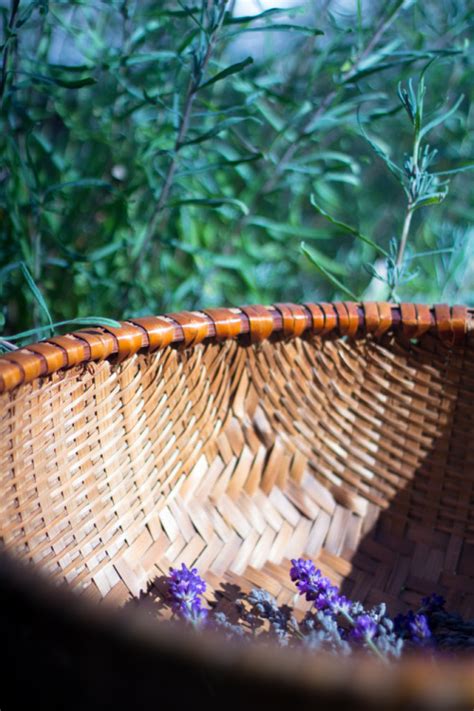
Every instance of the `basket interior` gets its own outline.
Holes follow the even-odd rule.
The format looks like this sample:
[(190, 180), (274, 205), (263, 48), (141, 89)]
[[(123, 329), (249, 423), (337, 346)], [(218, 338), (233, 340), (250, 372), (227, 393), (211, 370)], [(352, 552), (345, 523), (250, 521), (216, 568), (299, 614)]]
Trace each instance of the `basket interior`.
[(294, 591), (288, 575), (291, 557), (308, 556), (349, 596), (370, 604), (385, 600), (391, 613), (417, 606), (421, 596), (436, 591), (446, 596), (449, 605), (464, 615), (474, 617), (474, 357), (472, 347), (450, 348), (429, 333), (416, 343), (386, 334), (382, 339), (325, 339), (317, 336), (244, 345), (235, 340), (134, 355), (119, 365), (106, 361), (59, 372), (0, 396), (1, 536), (7, 548), (91, 598), (121, 604), (142, 591), (176, 564), (196, 565), (212, 590), (227, 582), (246, 590), (263, 586), (282, 603), (293, 601)]

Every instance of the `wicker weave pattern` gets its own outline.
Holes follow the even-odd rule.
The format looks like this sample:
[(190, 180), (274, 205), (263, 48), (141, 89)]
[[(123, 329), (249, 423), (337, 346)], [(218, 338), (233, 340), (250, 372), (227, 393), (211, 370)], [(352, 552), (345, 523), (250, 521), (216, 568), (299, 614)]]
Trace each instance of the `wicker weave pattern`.
[(348, 594), (367, 602), (387, 601), (393, 612), (418, 602), (420, 595), (439, 590), (463, 614), (474, 615), (474, 448), (473, 427), (474, 354), (470, 332), (472, 312), (463, 307), (336, 303), (219, 309), (134, 320), (119, 329), (92, 329), (42, 342), (0, 359), (0, 387), (7, 392), (0, 396), (0, 534), (9, 550), (32, 561), (92, 597), (122, 603), (176, 563), (196, 564), (212, 586), (225, 579), (244, 588), (262, 584), (283, 603), (294, 595), (288, 583), (288, 558), (307, 554)]

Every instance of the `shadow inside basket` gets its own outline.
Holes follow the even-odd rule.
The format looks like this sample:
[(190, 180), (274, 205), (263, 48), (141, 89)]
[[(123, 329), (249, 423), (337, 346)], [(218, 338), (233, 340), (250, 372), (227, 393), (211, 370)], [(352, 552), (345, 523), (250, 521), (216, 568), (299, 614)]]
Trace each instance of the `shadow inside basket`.
[[(207, 459), (197, 484), (196, 466), (191, 467), (160, 519), (171, 532), (170, 516), (176, 527), (163, 544), (169, 547), (154, 562), (156, 577), (148, 576), (147, 592), (133, 596), (166, 617), (166, 577), (171, 566), (194, 565), (207, 581), (211, 606), (221, 606), (231, 616), (253, 588), (268, 590), (280, 606), (289, 605), (300, 618), (311, 605), (297, 595), (289, 576), (292, 558), (309, 558), (347, 597), (370, 607), (384, 602), (391, 616), (420, 608), (422, 598), (436, 593), (445, 597), (447, 609), (469, 619), (474, 617), (474, 423), (474, 358), (469, 348), (449, 349), (432, 336), (415, 343), (389, 335), (382, 342), (308, 341), (276, 342), (246, 349), (228, 345), (227, 359), (229, 380), (223, 424), (215, 441), (204, 441), (202, 451)], [(198, 356), (208, 378), (220, 357), (211, 350)], [(192, 370), (194, 356), (184, 357), (185, 370)]]

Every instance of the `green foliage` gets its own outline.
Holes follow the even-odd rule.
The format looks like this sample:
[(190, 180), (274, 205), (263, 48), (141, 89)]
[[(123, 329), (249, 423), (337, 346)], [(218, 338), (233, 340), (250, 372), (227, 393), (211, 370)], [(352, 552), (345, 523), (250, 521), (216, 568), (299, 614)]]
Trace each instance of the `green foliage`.
[(470, 169), (474, 161), (471, 102), (474, 61), (470, 43), (473, 26), (471, 1), (364, 0), (356, 3), (352, 14), (337, 0), (322, 3), (302, 2), (299, 7), (264, 9), (255, 16), (236, 16), (232, 3), (221, 0), (114, 0), (110, 2), (26, 0), (0, 0), (0, 326), (5, 332), (46, 337), (57, 324), (98, 314), (113, 319), (179, 309), (250, 302), (346, 298), (380, 298), (472, 302), (474, 290), (473, 194)]
[[(400, 184), (406, 194), (407, 206), (400, 241), (394, 238), (390, 239), (390, 249), (389, 253), (356, 229), (331, 217), (312, 198), (311, 202), (318, 212), (343, 231), (355, 236), (373, 247), (375, 252), (382, 252), (385, 257), (385, 274), (381, 276), (371, 264), (364, 265), (371, 276), (387, 285), (387, 298), (396, 299), (399, 287), (412, 281), (418, 276), (419, 271), (409, 272), (407, 268), (410, 260), (405, 256), (413, 213), (419, 208), (441, 203), (448, 194), (449, 179), (440, 180), (440, 176), (453, 175), (474, 167), (474, 163), (447, 171), (430, 172), (429, 168), (435, 162), (437, 151), (428, 144), (421, 145), (421, 141), (431, 130), (445, 122), (456, 113), (464, 97), (460, 97), (449, 110), (436, 116), (427, 125), (423, 126), (423, 109), (426, 86), (424, 76), (427, 66), (421, 76), (416, 92), (414, 91), (412, 78), (408, 79), (408, 89), (403, 88), (402, 83), (398, 84), (398, 94), (401, 104), (405, 108), (413, 127), (413, 147), (411, 155), (406, 156), (402, 168), (394, 163), (386, 152), (369, 138), (360, 122), (360, 131), (376, 154), (382, 159), (388, 169)], [(323, 275), (337, 288), (356, 300), (362, 299), (364, 295), (356, 296), (324, 269), (313, 254), (304, 247), (302, 242), (302, 251)], [(433, 256), (442, 253), (438, 249), (423, 253), (423, 257)]]

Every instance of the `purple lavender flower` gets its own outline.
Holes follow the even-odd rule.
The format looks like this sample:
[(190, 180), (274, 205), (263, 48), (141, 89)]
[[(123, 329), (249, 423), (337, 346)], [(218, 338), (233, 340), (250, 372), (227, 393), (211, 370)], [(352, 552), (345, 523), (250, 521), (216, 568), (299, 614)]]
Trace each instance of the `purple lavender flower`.
[(371, 640), (375, 635), (377, 631), (377, 624), (373, 618), (366, 614), (361, 614), (354, 621), (354, 625), (351, 631), (351, 635), (354, 640), (360, 642)]
[(315, 607), (319, 610), (333, 613), (337, 613), (339, 610), (339, 602), (338, 587), (330, 585), (322, 589), (322, 590), (317, 597), (314, 602)]
[[(360, 602), (354, 602), (339, 593), (339, 589), (331, 583), (311, 561), (299, 558), (292, 560), (292, 567), (290, 571), (290, 577), (296, 584), (300, 594), (305, 595), (307, 600), (312, 602), (318, 611), (316, 615), (308, 613), (304, 621), (304, 627), (308, 629), (311, 637), (311, 644), (326, 644), (330, 638), (332, 642), (337, 639), (339, 645), (343, 643), (350, 649), (348, 642), (365, 643), (374, 653), (386, 662), (389, 656), (400, 657), (403, 645), (403, 639), (398, 637), (393, 631), (393, 621), (386, 616), (386, 607), (383, 602), (368, 612)], [(351, 628), (339, 627), (336, 619), (339, 614)], [(424, 631), (420, 628), (417, 635), (422, 635)], [(317, 621), (320, 628), (314, 627)]]
[(321, 574), (320, 570), (316, 568), (312, 561), (308, 559), (303, 559), (291, 559), (292, 567), (290, 570), (290, 577), (293, 582), (295, 582), (300, 594), (305, 594), (307, 600), (314, 600), (319, 593), (320, 590)]
[(292, 559), (292, 567), (290, 571), (291, 580), (295, 582), (300, 594), (305, 596), (307, 601), (312, 601), (317, 610), (331, 613), (337, 612), (340, 599), (338, 587), (332, 585), (329, 579), (323, 576), (320, 570), (315, 567), (310, 559)]
[(443, 610), (445, 605), (446, 601), (444, 597), (436, 593), (432, 593), (431, 595), (422, 598), (422, 604), (421, 611), (426, 614), (429, 614)]
[(415, 614), (410, 611), (407, 616), (407, 630), (411, 640), (415, 644), (420, 646), (429, 642), (432, 637), (427, 618), (424, 614)]
[(416, 614), (411, 609), (406, 615), (398, 614), (394, 621), (395, 633), (417, 646), (424, 646), (430, 643), (432, 638), (432, 634), (428, 622), (426, 615), (420, 613)]
[(169, 594), (171, 599), (174, 612), (183, 618), (196, 624), (204, 621), (208, 613), (207, 609), (202, 607), (201, 595), (206, 591), (206, 582), (200, 577), (196, 568), (190, 569), (183, 563), (181, 569), (170, 568), (169, 583)]
[(353, 604), (353, 602), (343, 595), (340, 595), (335, 603), (334, 608), (336, 612), (344, 614), (346, 617), (350, 614)]

